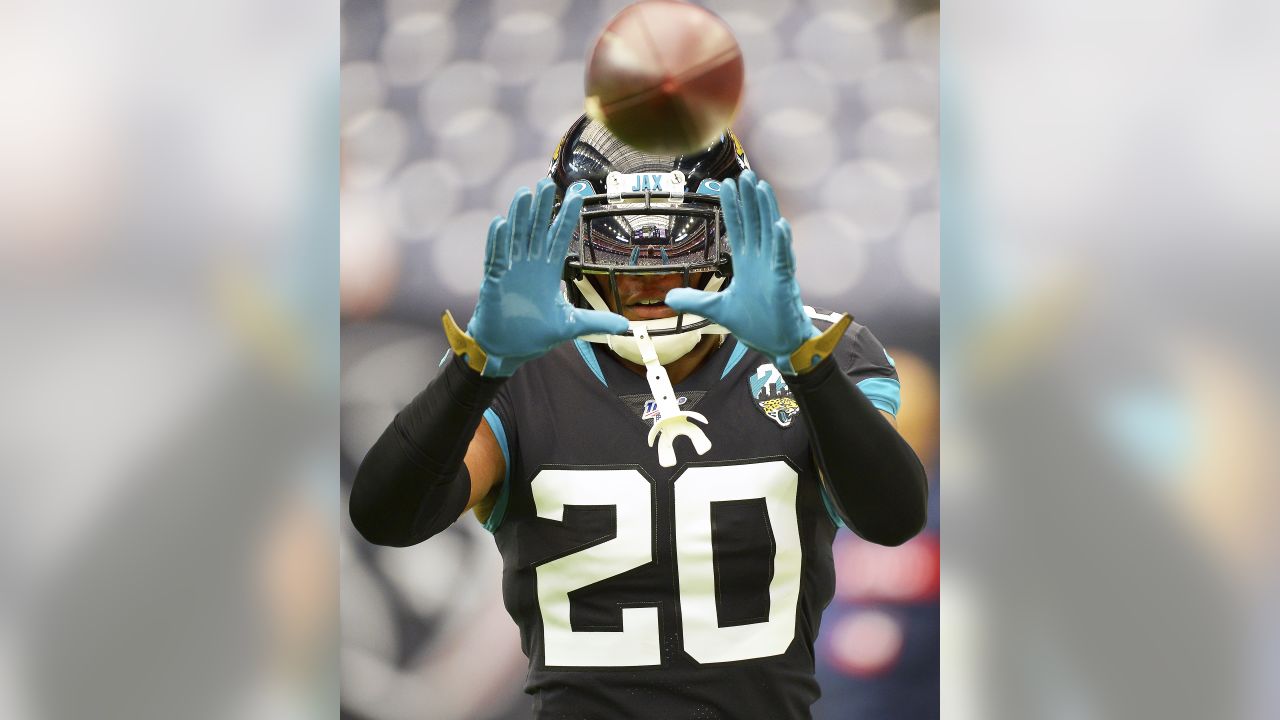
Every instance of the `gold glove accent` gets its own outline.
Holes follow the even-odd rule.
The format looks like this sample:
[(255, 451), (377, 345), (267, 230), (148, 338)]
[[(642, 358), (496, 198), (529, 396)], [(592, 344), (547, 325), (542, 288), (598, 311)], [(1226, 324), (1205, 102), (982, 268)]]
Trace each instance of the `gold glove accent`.
[(853, 320), (851, 315), (844, 313), (840, 319), (820, 334), (806, 341), (795, 351), (790, 356), (792, 367), (797, 375), (802, 375), (810, 371), (833, 352), (839, 340), (843, 335)]
[(450, 311), (445, 310), (442, 317), (442, 322), (449, 345), (455, 354), (463, 356), (468, 367), (482, 374), (487, 362), (487, 355), (474, 339), (465, 333), (457, 324)]

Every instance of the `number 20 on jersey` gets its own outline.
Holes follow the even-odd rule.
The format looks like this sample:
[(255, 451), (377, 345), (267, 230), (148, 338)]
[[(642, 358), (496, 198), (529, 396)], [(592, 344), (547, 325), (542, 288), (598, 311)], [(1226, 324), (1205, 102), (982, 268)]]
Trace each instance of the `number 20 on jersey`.
[[(684, 651), (700, 663), (719, 663), (778, 655), (786, 651), (794, 637), (802, 566), (802, 554), (796, 515), (798, 477), (793, 467), (780, 460), (687, 468), (674, 480), (675, 553)], [(537, 568), (537, 592), (544, 632), (545, 664), (549, 666), (648, 666), (661, 664), (658, 607), (623, 607), (621, 632), (576, 632), (571, 629), (569, 593), (653, 561), (653, 486), (637, 469), (546, 469), (531, 481), (538, 516), (562, 522), (566, 505), (614, 506), (618, 530), (612, 539), (546, 563)], [(775, 548), (767, 621), (721, 628), (718, 618), (712, 530), (712, 502), (764, 499)]]

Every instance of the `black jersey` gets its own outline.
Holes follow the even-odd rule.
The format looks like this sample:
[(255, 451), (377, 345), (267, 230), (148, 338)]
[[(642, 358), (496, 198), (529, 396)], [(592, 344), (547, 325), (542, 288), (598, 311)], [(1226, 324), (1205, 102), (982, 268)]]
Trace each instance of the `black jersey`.
[[(831, 547), (837, 523), (821, 490), (798, 406), (771, 360), (729, 338), (675, 389), (681, 408), (705, 415), (712, 448), (700, 457), (686, 439), (676, 439), (677, 465), (663, 468), (646, 438), (658, 412), (645, 379), (620, 364), (606, 349), (580, 341), (567, 343), (521, 367), (502, 389), (486, 417), (501, 444), (509, 470), (486, 526), (493, 531), (504, 561), (504, 604), (519, 627), (530, 668), (526, 685), (539, 719), (807, 718), (820, 690), (814, 678), (813, 648), (822, 611), (832, 598), (835, 581)], [(896, 413), (898, 389), (892, 361), (868, 330), (854, 323), (837, 348), (837, 362), (879, 408)], [(826, 315), (814, 311), (819, 328), (830, 325)]]

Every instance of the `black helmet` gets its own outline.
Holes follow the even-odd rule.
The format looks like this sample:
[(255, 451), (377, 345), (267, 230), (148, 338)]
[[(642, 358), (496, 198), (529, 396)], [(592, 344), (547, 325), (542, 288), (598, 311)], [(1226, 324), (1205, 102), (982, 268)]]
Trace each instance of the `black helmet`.
[[(570, 301), (579, 306), (603, 309), (585, 275), (609, 275), (609, 289), (617, 298), (616, 274), (684, 274), (687, 287), (693, 272), (713, 273), (704, 290), (719, 290), (732, 274), (731, 255), (720, 210), (719, 182), (738, 176), (750, 167), (740, 142), (729, 129), (706, 149), (680, 156), (650, 154), (627, 146), (601, 124), (583, 115), (564, 136), (552, 157), (548, 173), (557, 186), (557, 206), (572, 185), (589, 191), (565, 261), (564, 276)], [(663, 335), (705, 328), (711, 322), (699, 319), (687, 326), (680, 315), (670, 327), (653, 327), (651, 335)]]

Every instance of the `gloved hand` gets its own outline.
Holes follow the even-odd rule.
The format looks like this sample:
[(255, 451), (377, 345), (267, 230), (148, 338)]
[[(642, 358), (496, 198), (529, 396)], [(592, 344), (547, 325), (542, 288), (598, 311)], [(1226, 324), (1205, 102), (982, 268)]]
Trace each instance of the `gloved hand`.
[(560, 290), (562, 268), (567, 249), (581, 212), (583, 195), (576, 192), (567, 193), (554, 223), (548, 228), (554, 204), (555, 185), (548, 177), (536, 185), (536, 195), (523, 187), (514, 196), (507, 218), (496, 217), (489, 226), (486, 250), (486, 271), (475, 312), (468, 326), (468, 334), (488, 356), (482, 375), (508, 378), (520, 364), (538, 357), (565, 340), (596, 333), (618, 334), (628, 329), (629, 323), (624, 317), (610, 312), (577, 309), (570, 305)]
[(732, 253), (733, 277), (727, 289), (713, 293), (679, 287), (668, 292), (665, 302), (670, 308), (706, 317), (726, 328), (744, 344), (772, 358), (775, 366), (785, 373), (794, 374), (790, 356), (807, 340), (820, 334), (805, 312), (794, 273), (795, 266), (790, 224), (779, 215), (772, 188), (748, 169), (736, 180), (725, 180), (720, 189), (721, 203)]

